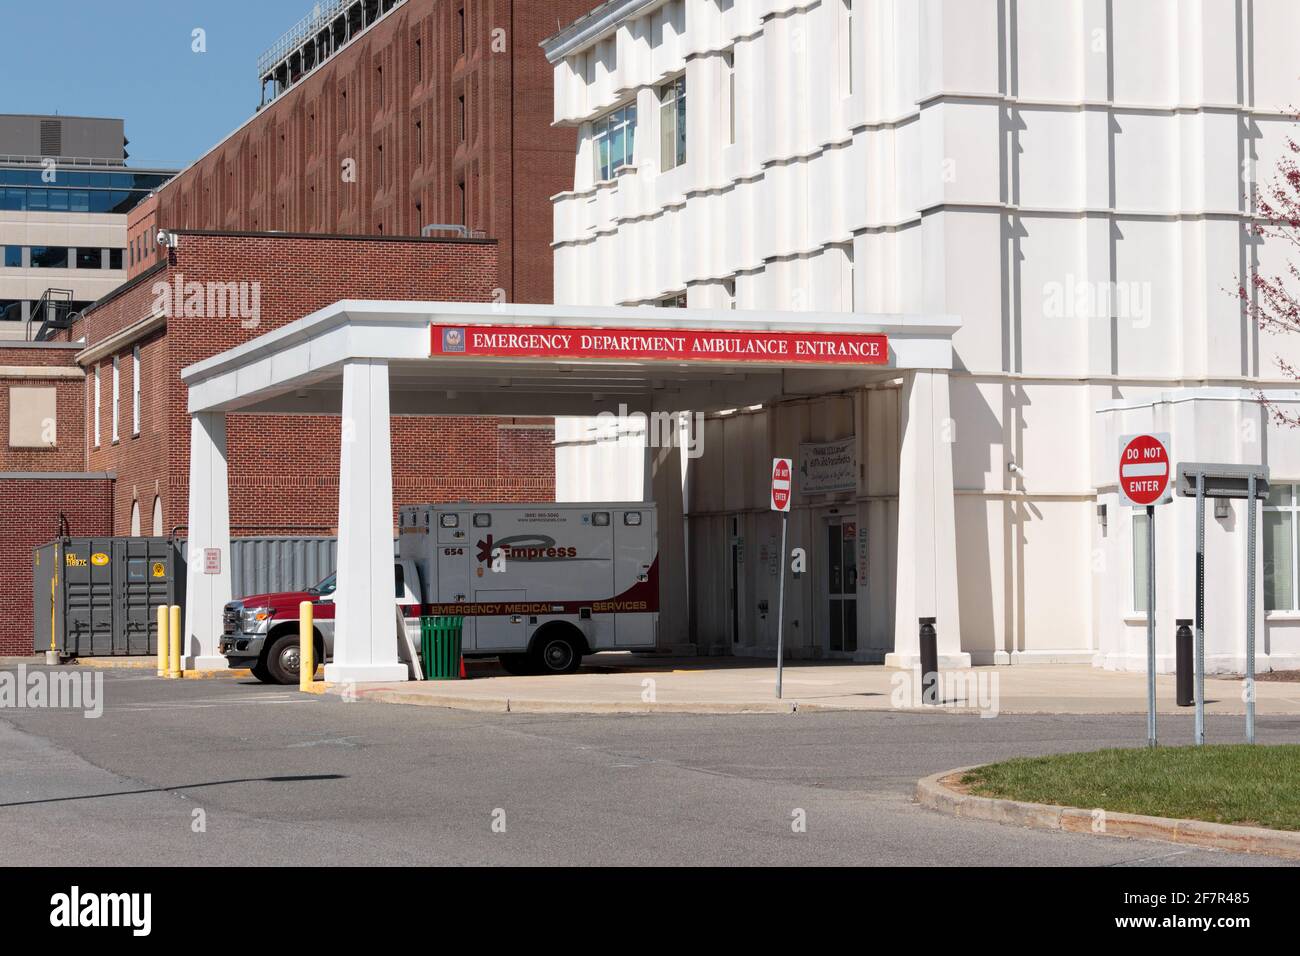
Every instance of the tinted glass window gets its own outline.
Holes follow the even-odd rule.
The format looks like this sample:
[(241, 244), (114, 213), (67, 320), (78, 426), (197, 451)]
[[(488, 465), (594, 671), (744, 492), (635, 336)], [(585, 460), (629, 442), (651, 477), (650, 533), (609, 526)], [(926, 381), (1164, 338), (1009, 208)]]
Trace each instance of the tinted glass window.
[(78, 248), (76, 258), (76, 268), (81, 269), (101, 269), (103, 264), (103, 251), (100, 249), (90, 249)]
[(3, 252), (3, 265), (7, 268), (14, 268), (21, 267), (22, 261), (22, 247), (6, 245)]
[(30, 250), (30, 262), (32, 267), (41, 268), (68, 268), (68, 247), (42, 247), (32, 246)]
[(123, 249), (109, 249), (109, 268), (119, 270), (123, 268)]

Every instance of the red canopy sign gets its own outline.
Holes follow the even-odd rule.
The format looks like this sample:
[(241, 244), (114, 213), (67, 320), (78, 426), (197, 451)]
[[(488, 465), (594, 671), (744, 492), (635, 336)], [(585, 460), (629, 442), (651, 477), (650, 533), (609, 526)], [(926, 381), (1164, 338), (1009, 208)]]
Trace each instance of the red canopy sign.
[(543, 326), (453, 326), (431, 325), (431, 357), (467, 357), (636, 360), (694, 362), (740, 362), (778, 364), (883, 365), (888, 363), (888, 340), (884, 334), (742, 331), (734, 330), (590, 328)]

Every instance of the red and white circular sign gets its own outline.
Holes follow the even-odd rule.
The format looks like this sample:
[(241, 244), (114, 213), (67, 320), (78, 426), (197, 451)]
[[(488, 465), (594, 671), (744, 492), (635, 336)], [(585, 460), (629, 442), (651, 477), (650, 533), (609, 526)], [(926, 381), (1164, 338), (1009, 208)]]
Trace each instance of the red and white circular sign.
[(773, 462), (771, 490), (771, 504), (772, 510), (788, 512), (790, 508), (791, 493), (792, 459), (776, 458)]
[(1169, 493), (1172, 476), (1172, 467), (1169, 451), (1169, 438), (1167, 434), (1143, 434), (1120, 439), (1119, 488), (1122, 499), (1133, 505), (1142, 506), (1162, 503), (1171, 499)]

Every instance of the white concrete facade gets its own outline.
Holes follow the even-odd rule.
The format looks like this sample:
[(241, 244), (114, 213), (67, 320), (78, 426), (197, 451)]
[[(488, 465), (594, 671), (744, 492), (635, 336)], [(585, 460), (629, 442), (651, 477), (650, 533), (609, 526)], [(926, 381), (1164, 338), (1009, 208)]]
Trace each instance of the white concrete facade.
[[(1300, 99), (1292, 48), (1300, 29), (1300, 3), (1277, 0), (613, 0), (543, 44), (555, 68), (555, 121), (579, 128), (573, 189), (554, 197), (555, 297), (560, 304), (648, 304), (685, 293), (687, 307), (957, 314), (946, 436), (952, 443), (952, 496), (934, 503), (930, 519), (956, 522), (956, 563), (912, 553), (908, 538), (924, 514), (906, 501), (934, 490), (908, 480), (910, 451), (893, 423), (926, 403), (919, 378), (710, 420), (706, 448), (687, 482), (693, 589), (710, 596), (741, 592), (737, 610), (692, 601), (700, 649), (769, 654), (775, 643), (770, 615), (756, 612), (773, 581), (751, 556), (773, 538), (760, 491), (734, 469), (807, 442), (855, 437), (860, 474), (854, 489), (797, 499), (791, 535), (820, 549), (826, 527), (851, 519), (865, 529), (852, 652), (827, 647), (825, 582), (814, 567), (789, 603), (794, 653), (878, 659), (915, 641), (916, 593), (940, 594), (940, 640), (953, 633), (974, 662), (1090, 661), (1105, 667), (1145, 668), (1145, 621), (1134, 613), (1131, 514), (1114, 500), (1117, 434), (1160, 426), (1173, 432), (1174, 458), (1267, 463), (1275, 484), (1300, 484), (1297, 433), (1271, 423), (1254, 398), (1297, 404), (1296, 386), (1276, 369), (1275, 355), (1300, 362), (1300, 343), (1260, 334), (1231, 296), (1251, 268), (1282, 274), (1287, 253), (1247, 237), (1253, 183), (1268, 179), (1293, 130), (1289, 107)], [(1245, 566), (1241, 510), (1212, 522), (1209, 667), (1243, 669)], [(1189, 510), (1179, 501), (1157, 517), (1159, 666), (1171, 669), (1175, 617), (1192, 617)], [(566, 424), (556, 477), (602, 474), (601, 486), (638, 473), (626, 462), (614, 468), (584, 422)], [(1300, 611), (1290, 593), (1291, 609), (1258, 610), (1259, 668), (1300, 666)], [(629, 164), (601, 178), (593, 122), (633, 103), (638, 111)], [(660, 91), (685, 76), (685, 162), (665, 151)], [(739, 543), (745, 559), (729, 571), (727, 552)], [(639, 487), (610, 487), (611, 497), (627, 497)]]

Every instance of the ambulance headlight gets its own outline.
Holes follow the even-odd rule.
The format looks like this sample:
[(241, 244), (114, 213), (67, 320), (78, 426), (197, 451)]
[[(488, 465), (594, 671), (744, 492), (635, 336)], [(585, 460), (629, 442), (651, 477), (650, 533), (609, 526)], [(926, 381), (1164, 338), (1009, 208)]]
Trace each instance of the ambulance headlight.
[(244, 608), (241, 613), (241, 630), (245, 633), (262, 634), (266, 633), (274, 613), (274, 609), (267, 607), (256, 607), (252, 608)]

